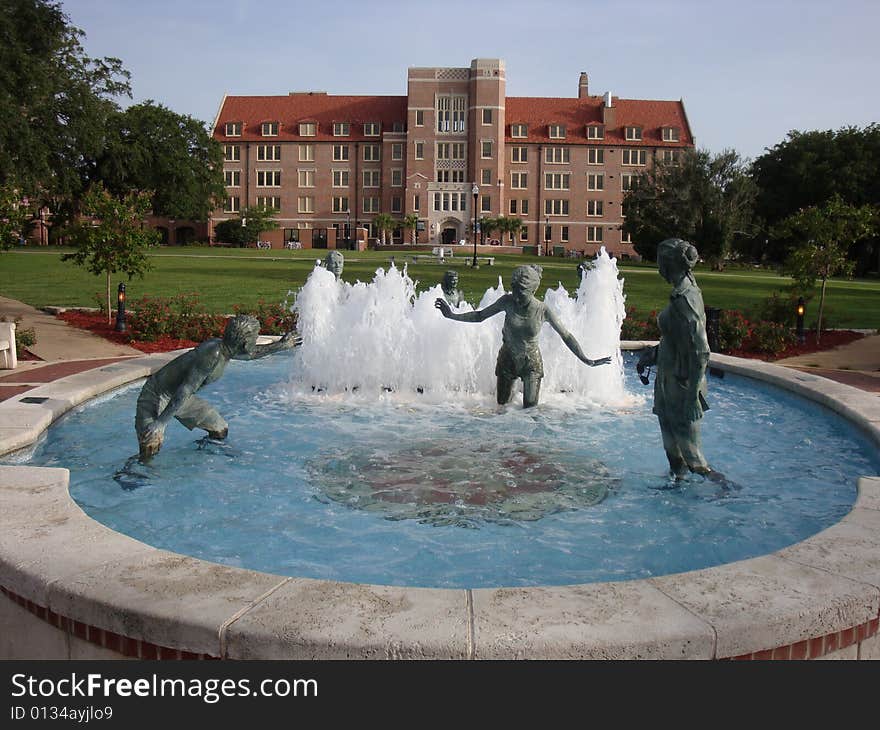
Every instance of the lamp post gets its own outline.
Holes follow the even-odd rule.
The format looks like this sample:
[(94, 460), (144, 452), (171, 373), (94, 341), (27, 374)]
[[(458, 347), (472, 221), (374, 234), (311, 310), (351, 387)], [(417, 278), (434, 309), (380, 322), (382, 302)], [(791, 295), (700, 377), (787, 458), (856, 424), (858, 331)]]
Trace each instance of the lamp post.
[(477, 253), (477, 208), (479, 189), (476, 183), (474, 183), (472, 189), (474, 211), (473, 242), (473, 255), (472, 268), (478, 268)]
[(544, 240), (545, 246), (545, 250), (544, 252), (545, 256), (549, 256), (550, 233), (549, 218), (545, 217)]
[(805, 340), (804, 322), (805, 312), (805, 301), (803, 297), (799, 297), (797, 302), (796, 311), (796, 335), (799, 344), (804, 344)]
[(117, 309), (115, 327), (115, 332), (126, 332), (125, 315), (125, 283), (119, 283), (117, 297)]
[(346, 249), (349, 250), (351, 249), (351, 226), (350, 209), (347, 213), (346, 234), (345, 238), (346, 244)]

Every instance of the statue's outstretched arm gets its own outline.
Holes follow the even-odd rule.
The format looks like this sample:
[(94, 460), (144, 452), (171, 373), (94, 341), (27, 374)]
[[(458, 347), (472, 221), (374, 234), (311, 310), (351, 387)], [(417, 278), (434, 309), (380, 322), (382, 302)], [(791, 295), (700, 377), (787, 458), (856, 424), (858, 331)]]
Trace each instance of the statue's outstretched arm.
[(254, 360), (284, 350), (291, 349), (302, 344), (302, 337), (294, 331), (291, 331), (286, 333), (277, 341), (263, 345), (256, 345), (252, 351), (237, 354), (233, 356), (233, 359), (240, 360)]
[(558, 334), (569, 349), (576, 357), (589, 366), (595, 366), (610, 363), (611, 357), (609, 356), (594, 360), (585, 356), (576, 338), (562, 324), (554, 313), (549, 308), (545, 308), (545, 319)]
[(508, 299), (508, 295), (504, 295), (484, 309), (462, 313), (457, 313), (453, 312), (448, 302), (441, 298), (435, 299), (435, 307), (439, 309), (444, 317), (457, 321), (466, 322), (481, 322), (488, 318), (506, 310), (506, 306)]

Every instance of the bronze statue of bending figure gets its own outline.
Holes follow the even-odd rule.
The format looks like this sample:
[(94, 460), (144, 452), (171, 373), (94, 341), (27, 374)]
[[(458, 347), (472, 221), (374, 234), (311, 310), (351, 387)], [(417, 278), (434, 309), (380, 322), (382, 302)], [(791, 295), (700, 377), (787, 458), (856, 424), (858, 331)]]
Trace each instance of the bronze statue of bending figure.
[(434, 304), (446, 318), (464, 322), (479, 322), (504, 311), (505, 317), (502, 333), (502, 345), (498, 355), (495, 372), (497, 380), (497, 402), (502, 405), (509, 402), (516, 379), (521, 378), (523, 382), (523, 407), (528, 408), (537, 405), (543, 376), (543, 363), (538, 344), (538, 335), (545, 321), (558, 333), (566, 345), (576, 357), (589, 366), (603, 365), (611, 361), (610, 356), (593, 360), (584, 355), (576, 339), (562, 324), (554, 313), (545, 304), (533, 295), (539, 286), (542, 270), (537, 265), (518, 266), (511, 276), (511, 292), (505, 294), (485, 309), (464, 313), (454, 313), (445, 299), (438, 298)]

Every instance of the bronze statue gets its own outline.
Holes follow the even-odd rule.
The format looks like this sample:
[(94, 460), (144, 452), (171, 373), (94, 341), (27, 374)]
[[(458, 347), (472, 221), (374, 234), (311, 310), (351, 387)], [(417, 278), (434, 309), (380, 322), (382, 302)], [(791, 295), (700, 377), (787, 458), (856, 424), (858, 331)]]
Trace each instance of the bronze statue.
[(576, 357), (589, 366), (595, 366), (610, 363), (610, 357), (593, 360), (584, 355), (575, 337), (566, 329), (549, 308), (534, 296), (540, 282), (542, 270), (538, 265), (518, 266), (511, 276), (511, 292), (505, 294), (485, 309), (458, 314), (453, 312), (445, 299), (437, 298), (435, 305), (446, 318), (464, 322), (480, 322), (501, 312), (505, 314), (502, 336), (502, 345), (498, 355), (495, 372), (497, 380), (497, 402), (504, 405), (510, 400), (513, 385), (518, 377), (523, 380), (523, 407), (527, 408), (537, 405), (543, 376), (543, 363), (538, 344), (538, 335), (545, 321), (559, 334), (563, 341)]
[(337, 250), (330, 250), (326, 256), (324, 262), (324, 267), (335, 275), (336, 279), (339, 280), (343, 271), (344, 263), (344, 257), (342, 253)]
[(659, 274), (673, 287), (669, 303), (657, 317), (661, 335), (658, 345), (643, 351), (637, 363), (637, 370), (644, 384), (648, 383), (645, 371), (656, 365), (653, 412), (658, 416), (664, 446), (672, 475), (681, 480), (689, 471), (723, 481), (723, 476), (710, 468), (702, 452), (700, 429), (700, 420), (709, 406), (706, 400), (707, 383), (705, 375), (710, 353), (706, 332), (706, 323), (703, 299), (691, 270), (698, 261), (698, 252), (692, 244), (675, 238), (660, 242), (658, 249)]
[(441, 287), (443, 292), (443, 298), (453, 307), (458, 307), (463, 300), (462, 292), (457, 288), (459, 279), (458, 274), (455, 270), (447, 270), (444, 275), (441, 283)]
[(257, 359), (278, 351), (292, 348), (301, 343), (301, 338), (289, 331), (276, 342), (265, 345), (256, 345), (260, 324), (254, 316), (238, 315), (229, 321), (222, 338), (210, 338), (191, 350), (175, 358), (149, 377), (141, 390), (137, 403), (135, 426), (139, 444), (139, 461), (146, 462), (160, 450), (164, 439), (164, 432), (171, 418), (175, 418), (189, 429), (200, 428), (205, 430), (210, 438), (223, 439), (228, 435), (228, 424), (210, 404), (194, 395), (202, 386), (220, 379), (230, 359), (245, 360)]

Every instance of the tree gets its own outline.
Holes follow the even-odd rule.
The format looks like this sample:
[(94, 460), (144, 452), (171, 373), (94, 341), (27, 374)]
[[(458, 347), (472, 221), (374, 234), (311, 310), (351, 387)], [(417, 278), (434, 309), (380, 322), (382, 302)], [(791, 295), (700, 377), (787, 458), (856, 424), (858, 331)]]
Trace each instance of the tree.
[(119, 108), (112, 99), (121, 95), (130, 95), (129, 75), (116, 58), (93, 59), (86, 56), (80, 42), (83, 32), (70, 25), (60, 5), (46, 0), (0, 0), (0, 160), (0, 184), (11, 183), (31, 199), (52, 204), (56, 221), (72, 214), (76, 200), (82, 193), (92, 176), (94, 161), (104, 145), (108, 117)]
[(847, 249), (852, 242), (872, 235), (876, 232), (877, 211), (871, 206), (853, 206), (846, 203), (836, 193), (826, 204), (803, 209), (785, 219), (773, 229), (773, 234), (782, 237), (792, 237), (798, 242), (788, 258), (787, 267), (799, 291), (806, 292), (814, 288), (817, 279), (822, 280), (816, 334), (817, 344), (820, 338), (827, 280), (838, 273), (849, 275), (854, 265), (846, 259)]
[(398, 224), (390, 214), (384, 213), (380, 213), (374, 218), (373, 223), (378, 231), (380, 232), (381, 241), (383, 245), (386, 243), (386, 234), (392, 232)]
[(721, 269), (725, 259), (729, 257), (735, 236), (757, 232), (753, 224), (753, 204), (757, 190), (736, 152), (729, 149), (714, 157), (706, 150), (685, 152), (678, 161), (658, 162), (637, 177), (635, 185), (624, 197), (623, 206), (625, 218), (624, 231), (632, 236), (636, 251), (647, 259), (655, 260), (658, 243), (667, 238), (676, 237), (686, 239), (695, 245), (703, 258), (710, 262), (715, 269)]
[(479, 219), (479, 231), (483, 241), (491, 237), (491, 233), (499, 229), (499, 218), (486, 216)]
[(128, 194), (121, 198), (116, 197), (97, 183), (83, 196), (82, 205), (84, 217), (71, 227), (70, 234), (76, 251), (62, 255), (62, 261), (70, 260), (96, 275), (105, 274), (106, 278), (108, 323), (111, 323), (111, 275), (119, 271), (124, 272), (130, 280), (135, 274), (142, 277), (151, 266), (146, 252), (149, 247), (158, 243), (160, 236), (159, 232), (144, 226), (144, 219), (150, 209), (150, 194), (145, 192)]
[(161, 105), (147, 101), (111, 115), (108, 124), (107, 145), (97, 160), (95, 174), (112, 193), (120, 195), (133, 190), (153, 190), (152, 209), (154, 214), (171, 218), (194, 220), (205, 220), (226, 198), (222, 147), (208, 132), (203, 123), (189, 116), (178, 114)]
[(521, 219), (517, 217), (501, 216), (495, 220), (495, 226), (502, 234), (507, 233), (510, 235), (510, 244), (514, 245), (515, 242), (514, 237), (522, 228), (523, 224)]
[[(862, 129), (852, 126), (833, 131), (790, 131), (785, 140), (769, 149), (754, 161), (751, 173), (760, 191), (756, 204), (756, 211), (772, 231), (784, 219), (802, 209), (823, 204), (837, 194), (847, 203), (855, 206), (880, 204), (880, 125), (874, 123)], [(849, 254), (859, 260), (862, 273), (877, 265), (877, 242), (864, 239)], [(773, 237), (768, 242), (767, 257), (775, 261), (783, 261), (794, 243), (790, 240)]]
[(22, 237), (26, 237), (32, 216), (27, 199), (23, 199), (18, 189), (8, 183), (7, 185), (0, 185), (0, 250), (5, 251), (19, 242)]
[(279, 226), (273, 217), (277, 211), (270, 208), (252, 206), (244, 209), (239, 217), (223, 221), (215, 226), (214, 236), (216, 241), (228, 243), (241, 247), (247, 246), (258, 242), (262, 233), (266, 231), (276, 230)]
[(419, 220), (418, 214), (410, 213), (403, 219), (402, 223), (403, 229), (411, 231), (411, 243), (415, 246), (417, 237), (417, 227)]

